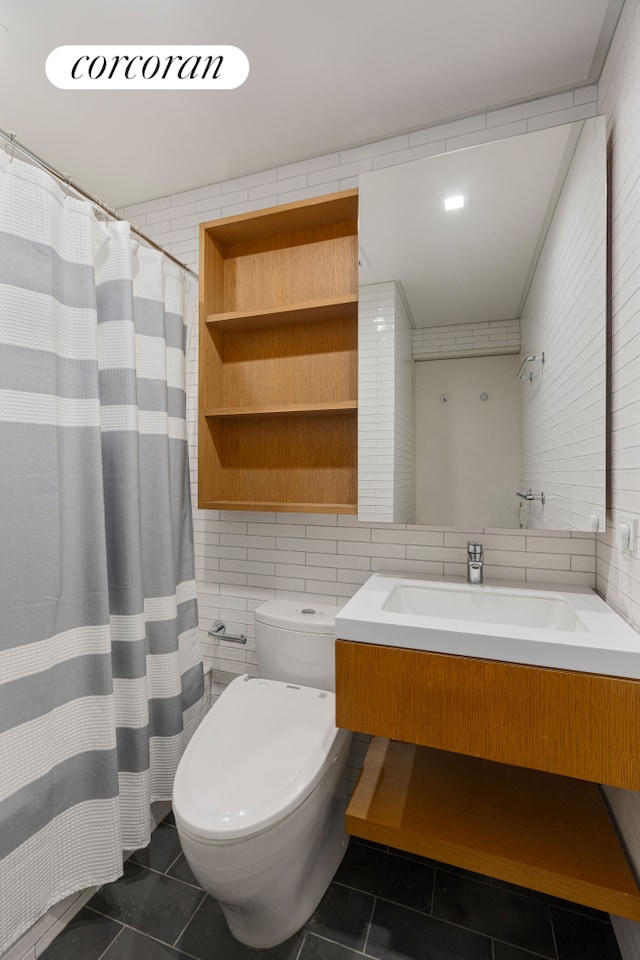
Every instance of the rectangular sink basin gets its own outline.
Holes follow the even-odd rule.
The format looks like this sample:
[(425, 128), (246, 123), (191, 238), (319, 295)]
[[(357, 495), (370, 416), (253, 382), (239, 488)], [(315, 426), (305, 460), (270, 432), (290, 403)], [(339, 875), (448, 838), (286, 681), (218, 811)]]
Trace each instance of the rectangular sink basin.
[(640, 635), (591, 589), (582, 587), (497, 583), (477, 585), (437, 577), (376, 573), (350, 599), (336, 617), (336, 635), (338, 639), (471, 657), (640, 679)]
[(486, 586), (479, 589), (475, 586), (461, 589), (454, 585), (438, 584), (400, 584), (392, 588), (381, 608), (386, 612), (487, 623), (566, 631), (582, 631), (586, 629), (571, 606), (563, 597), (537, 594)]

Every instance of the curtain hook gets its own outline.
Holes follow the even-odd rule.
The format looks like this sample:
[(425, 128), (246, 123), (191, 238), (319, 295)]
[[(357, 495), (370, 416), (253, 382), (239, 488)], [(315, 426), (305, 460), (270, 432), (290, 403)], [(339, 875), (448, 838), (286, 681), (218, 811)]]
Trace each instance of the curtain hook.
[(12, 131), (9, 131), (10, 138), (9, 142), (10, 154), (10, 162), (12, 162), (14, 158), (15, 153), (16, 139), (16, 133)]
[(68, 196), (70, 187), (70, 180), (71, 182), (70, 174), (63, 174), (65, 184), (65, 188), (64, 192), (65, 200)]

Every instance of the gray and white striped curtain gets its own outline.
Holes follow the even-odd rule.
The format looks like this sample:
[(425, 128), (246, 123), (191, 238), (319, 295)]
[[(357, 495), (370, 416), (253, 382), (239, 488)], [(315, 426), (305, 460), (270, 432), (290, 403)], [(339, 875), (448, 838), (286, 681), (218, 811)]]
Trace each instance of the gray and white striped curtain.
[(122, 871), (122, 851), (149, 843), (149, 802), (170, 798), (174, 774), (182, 752), (201, 717), (203, 677), (198, 644), (185, 414), (185, 320), (191, 308), (184, 272), (158, 253), (134, 243), (127, 223), (99, 223), (90, 204), (67, 195), (44, 171), (0, 153), (0, 954), (53, 904), (76, 890), (115, 879)]

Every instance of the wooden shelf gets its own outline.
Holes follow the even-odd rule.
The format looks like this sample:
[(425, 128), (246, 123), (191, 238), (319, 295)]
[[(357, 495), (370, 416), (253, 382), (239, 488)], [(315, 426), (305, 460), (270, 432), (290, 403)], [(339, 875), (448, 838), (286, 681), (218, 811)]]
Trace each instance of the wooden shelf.
[(211, 501), (203, 503), (202, 508), (207, 509), (232, 510), (242, 510), (266, 512), (284, 512), (319, 513), (332, 513), (344, 515), (356, 513), (356, 504), (350, 503), (309, 502), (311, 503), (297, 502), (253, 501), (225, 500)]
[(204, 415), (208, 418), (228, 418), (315, 415), (330, 413), (350, 413), (357, 410), (357, 401), (334, 401), (322, 403), (299, 403), (241, 407), (224, 407), (206, 410)]
[(338, 223), (351, 223), (357, 216), (357, 188), (340, 192), (260, 210), (253, 211), (220, 220), (210, 221), (201, 225), (205, 231), (212, 231), (222, 246), (231, 247), (239, 243), (267, 241), (306, 229), (331, 227)]
[(243, 311), (233, 311), (206, 316), (206, 322), (209, 329), (239, 330), (314, 322), (332, 319), (344, 319), (353, 316), (357, 308), (357, 294), (349, 294), (344, 296), (328, 298), (284, 306)]
[(199, 506), (205, 508), (341, 513), (357, 512), (357, 289), (357, 189), (201, 224), (200, 236), (199, 443)]
[(596, 784), (376, 737), (372, 742), (346, 814), (347, 831), (356, 836), (428, 857), (640, 922), (640, 894)]

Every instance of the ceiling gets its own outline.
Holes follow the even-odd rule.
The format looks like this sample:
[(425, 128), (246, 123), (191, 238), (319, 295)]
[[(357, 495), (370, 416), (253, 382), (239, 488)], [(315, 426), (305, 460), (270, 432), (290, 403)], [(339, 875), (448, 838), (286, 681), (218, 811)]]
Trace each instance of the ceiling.
[[(597, 79), (623, 0), (395, 0), (326, 0), (314, 6), (306, 0), (114, 0), (0, 0), (0, 129), (15, 131), (19, 140), (89, 192), (116, 206), (161, 196), (418, 129), (432, 123), (579, 85)], [(49, 84), (43, 68), (49, 52), (61, 44), (231, 44), (243, 49), (251, 64), (248, 80), (235, 90), (189, 91), (129, 91), (61, 90)]]
[[(583, 124), (579, 121), (364, 174), (359, 181), (359, 241), (361, 254), (360, 285), (394, 280), (400, 285), (415, 328), (519, 318), (539, 252)], [(445, 212), (443, 198), (461, 194), (465, 201), (463, 209)], [(606, 186), (602, 151), (602, 190)]]

